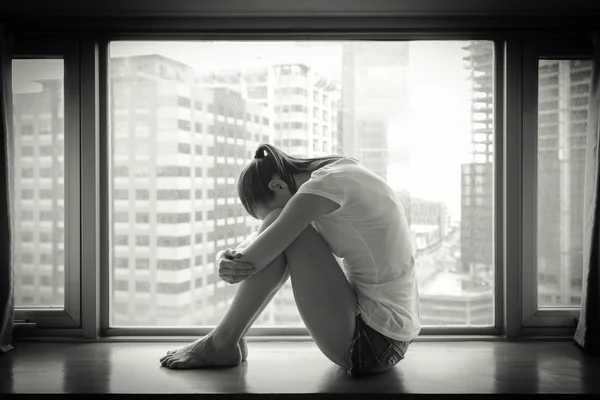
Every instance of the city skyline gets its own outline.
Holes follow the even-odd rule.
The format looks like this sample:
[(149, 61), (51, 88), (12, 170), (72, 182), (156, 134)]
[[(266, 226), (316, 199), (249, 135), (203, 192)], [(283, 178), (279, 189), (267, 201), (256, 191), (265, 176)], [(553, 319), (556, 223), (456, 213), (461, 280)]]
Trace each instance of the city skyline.
[[(461, 56), (467, 53), (463, 48), (468, 42), (456, 41), (408, 41), (409, 61), (407, 65), (409, 102), (406, 117), (389, 119), (388, 127), (389, 175), (388, 183), (395, 190), (409, 189), (415, 196), (433, 201), (446, 201), (453, 221), (460, 222), (460, 164), (466, 162), (469, 156), (470, 111), (470, 88)], [(214, 67), (225, 70), (246, 69), (250, 70), (287, 61), (304, 63), (320, 73), (341, 81), (341, 60), (342, 48), (340, 42), (233, 42), (136, 42), (134, 47), (131, 42), (111, 42), (110, 51), (111, 57), (159, 54), (187, 64), (197, 71), (212, 71)], [(37, 79), (48, 79), (59, 76), (62, 60), (44, 60), (44, 68), (34, 67), (15, 59), (14, 78), (14, 93), (25, 93), (39, 91), (40, 84), (31, 83)], [(410, 159), (408, 167), (396, 159), (406, 157), (407, 153)], [(445, 67), (432, 70), (432, 66), (441, 64)], [(233, 53), (235, 62), (230, 62)], [(453, 170), (447, 165), (456, 165)], [(440, 136), (440, 130), (447, 133)], [(432, 140), (438, 146), (431, 146)], [(391, 77), (383, 76), (384, 81)], [(432, 112), (437, 118), (431, 118)]]
[[(342, 80), (337, 84), (303, 62), (211, 71), (207, 75), (155, 51), (151, 54), (114, 57), (111, 61), (110, 89), (113, 180), (112, 211), (111, 314), (116, 325), (180, 325), (216, 323), (233, 297), (236, 288), (219, 281), (213, 261), (217, 250), (234, 246), (259, 225), (243, 215), (235, 189), (236, 172), (250, 159), (258, 142), (272, 142), (291, 154), (310, 156), (339, 151), (355, 136), (359, 148), (342, 150), (345, 155), (357, 157), (357, 151), (370, 150), (363, 164), (387, 180), (404, 179), (397, 170), (380, 170), (381, 166), (400, 162), (403, 168), (419, 168), (444, 181), (445, 186), (425, 183), (442, 201), (421, 196), (407, 183), (395, 186), (411, 221), (411, 233), (417, 246), (419, 279), (427, 324), (492, 324), (492, 295), (489, 286), (479, 290), (477, 303), (469, 292), (480, 276), (461, 273), (460, 232), (449, 219), (449, 205), (453, 200), (461, 206), (461, 161), (452, 151), (442, 170), (460, 172), (454, 182), (439, 171), (441, 144), (459, 142), (464, 130), (470, 134), (471, 109), (461, 109), (462, 119), (453, 118), (444, 127), (427, 113), (434, 113), (448, 96), (464, 90), (463, 49), (467, 42), (452, 43), (451, 52), (439, 52), (440, 60), (453, 54), (455, 73), (443, 73), (447, 63), (434, 62), (423, 71), (418, 62), (410, 66), (411, 52), (406, 43), (359, 43), (357, 48), (344, 47)], [(302, 325), (288, 281), (256, 323)], [(397, 115), (403, 115), (402, 125), (421, 120), (428, 131), (412, 135), (405, 128), (406, 139), (394, 134)], [(40, 126), (31, 126), (21, 114), (22, 133), (35, 139)], [(414, 161), (415, 148), (406, 148), (412, 140), (422, 147), (422, 165)], [(359, 96), (361, 101), (350, 106), (338, 101), (342, 95), (349, 99)], [(417, 100), (409, 98), (419, 81), (424, 85)], [(400, 139), (400, 156), (387, 151)], [(444, 84), (460, 70), (459, 83)], [(427, 64), (436, 58), (422, 56), (420, 63)], [(29, 82), (38, 79), (29, 67)], [(426, 51), (435, 53), (435, 46)]]
[[(449, 212), (455, 222), (460, 220), (460, 195), (461, 163), (469, 160), (470, 118), (470, 86), (462, 59), (467, 53), (463, 48), (469, 41), (408, 41), (409, 57), (407, 67), (409, 100), (407, 118), (400, 119), (390, 118), (388, 128), (388, 146), (391, 162), (388, 171), (390, 185), (395, 190), (409, 189), (415, 196), (433, 201), (444, 201), (448, 203)], [(321, 75), (329, 74), (332, 79), (342, 81), (342, 42), (142, 42), (131, 42), (121, 41), (111, 43), (110, 50), (111, 57), (159, 54), (187, 64), (197, 71), (230, 70), (251, 70), (278, 63), (303, 63), (316, 70)], [(410, 164), (408, 169), (399, 162), (394, 162), (396, 156), (402, 156), (408, 147), (410, 155)], [(392, 49), (395, 42), (391, 42), (387, 45)], [(207, 59), (212, 60), (208, 65), (203, 62)], [(432, 149), (432, 141), (439, 145)], [(233, 54), (236, 63), (230, 63)], [(455, 169), (448, 168), (448, 165), (455, 165)], [(447, 134), (439, 135), (440, 130)]]

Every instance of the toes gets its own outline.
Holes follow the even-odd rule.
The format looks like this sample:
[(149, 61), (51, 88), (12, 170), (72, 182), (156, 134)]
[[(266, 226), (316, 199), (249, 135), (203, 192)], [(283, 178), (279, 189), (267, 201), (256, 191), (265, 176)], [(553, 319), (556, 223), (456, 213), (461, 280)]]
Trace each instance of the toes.
[(164, 358), (161, 362), (162, 365), (164, 366), (168, 366), (168, 364), (171, 360), (172, 362), (173, 357), (172, 356), (168, 356)]
[(182, 364), (182, 362), (180, 361), (175, 361), (168, 366), (171, 369), (179, 369), (179, 368)]
[(178, 360), (172, 357), (167, 360), (166, 361), (165, 363), (167, 367), (171, 368), (171, 365), (176, 362), (178, 361)]

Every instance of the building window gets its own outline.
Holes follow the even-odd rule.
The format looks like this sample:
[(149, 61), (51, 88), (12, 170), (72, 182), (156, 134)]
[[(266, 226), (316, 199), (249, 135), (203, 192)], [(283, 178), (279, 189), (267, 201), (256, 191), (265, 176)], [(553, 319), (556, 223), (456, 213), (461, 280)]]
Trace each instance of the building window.
[(128, 259), (126, 258), (115, 258), (114, 261), (114, 266), (117, 268), (128, 268), (129, 264), (128, 263)]
[(146, 224), (144, 223), (149, 223), (149, 213), (136, 213), (135, 215), (135, 219), (136, 223), (141, 223)]
[(165, 236), (159, 236), (157, 239), (157, 246), (164, 247), (177, 247), (186, 246), (190, 245), (190, 236), (175, 236), (171, 237)]
[(136, 236), (136, 246), (145, 246), (143, 247), (149, 246), (149, 236), (147, 235), (140, 235)]
[(136, 258), (135, 265), (136, 269), (149, 269), (149, 259), (147, 258)]
[(149, 200), (150, 195), (149, 194), (149, 190), (143, 189), (138, 189), (136, 190), (135, 191), (135, 196), (136, 200)]
[(177, 101), (178, 106), (188, 108), (192, 107), (191, 106), (191, 102), (190, 98), (185, 97), (181, 96), (178, 96)]
[(190, 154), (191, 150), (191, 146), (189, 144), (185, 143), (178, 143), (178, 152), (182, 154)]
[(186, 131), (190, 131), (191, 129), (191, 122), (186, 120), (178, 120), (178, 129), (181, 130)]

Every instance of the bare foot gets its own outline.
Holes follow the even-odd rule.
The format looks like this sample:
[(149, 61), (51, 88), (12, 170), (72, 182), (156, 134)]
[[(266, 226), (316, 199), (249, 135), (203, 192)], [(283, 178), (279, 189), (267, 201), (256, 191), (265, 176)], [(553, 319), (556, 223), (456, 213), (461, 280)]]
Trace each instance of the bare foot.
[(241, 350), (239, 345), (231, 348), (217, 348), (214, 343), (213, 336), (210, 334), (178, 350), (168, 352), (160, 361), (162, 366), (172, 369), (206, 368), (213, 367), (230, 367), (239, 365), (242, 360)]
[[(248, 349), (247, 342), (243, 336), (239, 341), (238, 346), (239, 346), (242, 358), (242, 362), (246, 360), (248, 355)], [(170, 355), (179, 351), (183, 349), (179, 349), (177, 350), (171, 350), (167, 351), (167, 355)], [(187, 349), (187, 347), (191, 347), (194, 343), (189, 344), (191, 345), (186, 346)], [(166, 356), (161, 359), (162, 363), (162, 359), (166, 358)]]

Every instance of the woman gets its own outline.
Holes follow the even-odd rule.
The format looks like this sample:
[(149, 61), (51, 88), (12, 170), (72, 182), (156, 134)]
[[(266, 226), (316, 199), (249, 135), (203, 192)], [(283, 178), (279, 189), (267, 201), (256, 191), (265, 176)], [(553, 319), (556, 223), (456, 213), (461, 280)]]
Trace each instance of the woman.
[(181, 349), (169, 352), (161, 360), (162, 365), (173, 369), (239, 365), (247, 357), (247, 347), (243, 336), (290, 275), (295, 300), (304, 323), (319, 349), (333, 362), (354, 376), (386, 371), (403, 358), (409, 344), (420, 331), (414, 252), (403, 208), (386, 182), (353, 159), (335, 156), (306, 159), (291, 157), (272, 145), (264, 144), (258, 147), (254, 160), (244, 168), (238, 180), (238, 195), (247, 212), (263, 222), (257, 234), (250, 237), (234, 250), (230, 249), (219, 253), (217, 261), (221, 278), (229, 283), (241, 283), (230, 308), (218, 326), (205, 337)]

